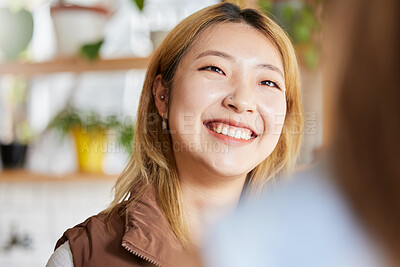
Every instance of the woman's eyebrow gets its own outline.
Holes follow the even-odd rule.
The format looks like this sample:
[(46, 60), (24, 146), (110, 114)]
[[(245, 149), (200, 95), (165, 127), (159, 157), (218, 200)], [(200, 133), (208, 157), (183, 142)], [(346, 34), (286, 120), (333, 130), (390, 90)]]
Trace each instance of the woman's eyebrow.
[(234, 57), (223, 52), (214, 50), (207, 50), (199, 54), (196, 58), (196, 59), (207, 56), (216, 56), (221, 57), (227, 59), (231, 61), (234, 61)]
[[(213, 50), (207, 50), (197, 55), (196, 59), (207, 56), (215, 56), (224, 58), (231, 61), (235, 61), (235, 58), (232, 56), (224, 52)], [(283, 72), (276, 66), (271, 64), (259, 64), (255, 66), (258, 68), (271, 70), (278, 73), (279, 74), (284, 78)]]
[(256, 67), (258, 68), (271, 70), (276, 72), (282, 76), (283, 79), (284, 77), (283, 72), (277, 67), (275, 65), (269, 64), (258, 64)]

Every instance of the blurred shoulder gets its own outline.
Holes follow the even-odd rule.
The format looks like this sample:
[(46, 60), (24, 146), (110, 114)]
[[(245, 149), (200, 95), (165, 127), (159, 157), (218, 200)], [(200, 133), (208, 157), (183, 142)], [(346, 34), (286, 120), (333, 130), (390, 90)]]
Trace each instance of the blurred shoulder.
[(378, 266), (385, 266), (378, 264), (379, 256), (374, 247), (342, 196), (340, 190), (336, 187), (330, 174), (317, 166), (311, 169), (296, 173), (290, 182), (280, 185), (259, 201), (243, 207), (232, 217), (227, 219), (217, 226), (205, 248), (206, 258), (211, 258), (212, 266), (318, 266)]

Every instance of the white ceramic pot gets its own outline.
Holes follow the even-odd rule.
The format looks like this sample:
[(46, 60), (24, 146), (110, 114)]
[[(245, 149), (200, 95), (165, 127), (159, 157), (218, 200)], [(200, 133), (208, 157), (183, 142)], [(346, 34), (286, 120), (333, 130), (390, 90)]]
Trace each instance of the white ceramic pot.
[(97, 42), (104, 38), (103, 29), (111, 13), (106, 8), (100, 7), (91, 7), (72, 5), (58, 5), (51, 8), (51, 14), (54, 24), (57, 41), (57, 46), (58, 56), (63, 57), (69, 57), (77, 55), (83, 45)]

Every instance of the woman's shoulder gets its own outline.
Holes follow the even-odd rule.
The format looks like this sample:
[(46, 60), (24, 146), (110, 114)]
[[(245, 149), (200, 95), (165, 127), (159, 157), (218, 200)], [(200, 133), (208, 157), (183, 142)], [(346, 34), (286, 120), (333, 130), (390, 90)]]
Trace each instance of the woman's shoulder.
[[(125, 231), (125, 215), (123, 214), (117, 217), (111, 217), (104, 213), (99, 214), (88, 218), (85, 221), (73, 227), (66, 230), (61, 238), (57, 241), (56, 250), (68, 241), (69, 246), (73, 257), (74, 266), (110, 266), (106, 264), (112, 265), (121, 260), (123, 262), (130, 258), (132, 262), (131, 255), (120, 245)], [(120, 266), (124, 266), (122, 263)]]
[(87, 218), (84, 222), (80, 223), (73, 227), (66, 230), (61, 238), (57, 241), (56, 248), (57, 248), (63, 244), (69, 239), (72, 246), (71, 241), (72, 239), (74, 243), (80, 242), (81, 243), (92, 243), (96, 241), (101, 241), (97, 239), (101, 239), (104, 243), (105, 240), (114, 238), (118, 236), (122, 237), (124, 226), (124, 216), (122, 215), (115, 218), (112, 218), (105, 213), (101, 213)]
[(205, 249), (207, 257), (213, 257), (219, 264), (209, 266), (243, 266), (246, 262), (247, 266), (372, 266), (386, 266), (378, 248), (374, 244), (352, 213), (337, 186), (331, 179), (331, 174), (317, 168), (315, 168), (296, 174), (293, 180), (272, 192), (257, 203), (244, 208), (231, 218), (218, 226)]
[(149, 190), (142, 195), (139, 200), (135, 201), (127, 200), (108, 212), (103, 212), (97, 215), (90, 217), (83, 222), (67, 230), (58, 241), (56, 247), (59, 247), (68, 240), (73, 257), (75, 267), (84, 266), (142, 266), (146, 263), (144, 259), (147, 259), (147, 263), (152, 262), (162, 264), (170, 262), (172, 258), (182, 247), (174, 234), (157, 203), (155, 195), (153, 191)]

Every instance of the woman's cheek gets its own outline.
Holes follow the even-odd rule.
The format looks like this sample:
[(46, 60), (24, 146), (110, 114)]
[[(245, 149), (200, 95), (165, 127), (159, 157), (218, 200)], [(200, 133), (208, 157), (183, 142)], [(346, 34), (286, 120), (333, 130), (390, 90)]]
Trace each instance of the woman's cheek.
[(265, 134), (280, 134), (285, 120), (286, 112), (286, 102), (285, 95), (280, 95), (270, 96), (262, 100), (263, 105), (259, 105), (259, 115), (256, 119), (256, 128), (261, 132)]
[(274, 125), (274, 134), (279, 135), (281, 134), (285, 120), (285, 114), (280, 114), (282, 115), (276, 115), (276, 117)]

